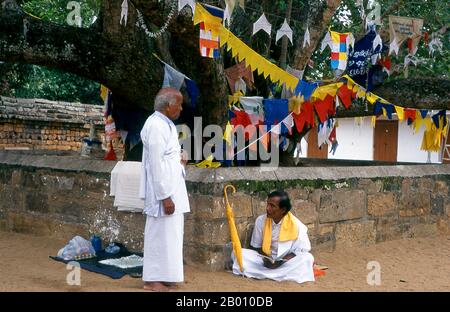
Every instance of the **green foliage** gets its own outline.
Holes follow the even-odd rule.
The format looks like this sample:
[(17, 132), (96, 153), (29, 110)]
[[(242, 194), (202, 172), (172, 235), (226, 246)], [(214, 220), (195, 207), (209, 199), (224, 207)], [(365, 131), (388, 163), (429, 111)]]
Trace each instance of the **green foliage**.
[(99, 94), (100, 86), (98, 83), (87, 80), (78, 76), (60, 71), (37, 66), (14, 64), (9, 71), (8, 80), (8, 91), (4, 90), (3, 94), (20, 98), (43, 98), (56, 101), (79, 102), (87, 104), (103, 104)]
[[(89, 104), (103, 104), (99, 95), (100, 84), (72, 74), (57, 70), (31, 65), (2, 63), (0, 66), (0, 94), (22, 98), (43, 98), (51, 100), (74, 102), (79, 102)], [(54, 23), (67, 25), (67, 16), (71, 11), (71, 7), (67, 8), (69, 0), (26, 0), (21, 2), (23, 10), (27, 13), (40, 18)], [(89, 27), (92, 23), (98, 14), (100, 6), (100, 0), (84, 0), (82, 1), (77, 1), (80, 5), (80, 10), (82, 21), (82, 27)]]
[[(25, 0), (22, 4), (22, 9), (26, 12), (42, 19), (61, 24), (67, 24), (67, 16), (73, 10), (68, 4), (72, 1), (66, 0)], [(81, 0), (76, 1), (80, 4), (80, 12), (82, 20), (82, 27), (88, 27), (92, 24), (100, 9), (100, 0)]]

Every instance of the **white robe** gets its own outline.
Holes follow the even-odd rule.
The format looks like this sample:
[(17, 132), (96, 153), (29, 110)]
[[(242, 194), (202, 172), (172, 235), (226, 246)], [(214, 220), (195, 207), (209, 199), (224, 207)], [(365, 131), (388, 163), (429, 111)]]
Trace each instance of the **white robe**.
[[(293, 252), (296, 256), (275, 269), (264, 268), (263, 259), (256, 250), (243, 249), (243, 260), (244, 276), (259, 279), (271, 279), (277, 281), (293, 281), (299, 283), (315, 280), (313, 269), (314, 259), (310, 251), (311, 247), (307, 232), (307, 228), (301, 221), (294, 217), (298, 227), (298, 236), (297, 240), (282, 242), (278, 241), (280, 231), (281, 223), (275, 224), (272, 220), (272, 242), (271, 244), (272, 258), (278, 260)], [(263, 236), (263, 232), (266, 219), (266, 215), (261, 215), (256, 220), (251, 242), (251, 246), (255, 248), (262, 248)], [(242, 275), (238, 264), (233, 253), (233, 274)]]
[[(140, 197), (144, 199), (144, 212), (147, 216), (144, 237), (144, 253), (143, 280), (147, 282), (153, 281), (170, 282), (182, 282), (184, 278), (183, 271), (183, 251), (184, 213), (190, 211), (187, 191), (184, 178), (185, 174), (184, 167), (181, 163), (181, 150), (178, 139), (178, 133), (175, 126), (171, 120), (159, 112), (155, 112), (147, 120), (141, 132), (141, 138), (144, 146), (143, 151), (142, 167), (140, 187)], [(166, 215), (162, 204), (162, 200), (170, 197), (175, 205), (175, 211), (173, 215)]]

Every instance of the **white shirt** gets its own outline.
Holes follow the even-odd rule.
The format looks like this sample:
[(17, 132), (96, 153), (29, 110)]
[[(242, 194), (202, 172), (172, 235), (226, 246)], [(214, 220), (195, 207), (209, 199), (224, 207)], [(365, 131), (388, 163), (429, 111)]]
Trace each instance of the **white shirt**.
[(184, 166), (181, 163), (181, 148), (178, 139), (178, 133), (173, 122), (160, 112), (154, 112), (147, 120), (141, 132), (141, 137), (143, 145), (142, 169), (140, 187), (140, 198), (145, 199), (144, 209), (144, 213), (150, 216), (157, 217), (165, 216), (162, 200), (170, 197), (175, 205), (175, 210), (174, 215), (188, 212), (190, 211), (187, 191), (184, 178), (185, 174)]
[[(272, 240), (271, 245), (272, 257), (275, 259), (279, 259), (290, 253), (293, 253), (297, 255), (301, 253), (308, 252), (311, 250), (311, 245), (308, 236), (307, 231), (307, 227), (297, 218), (294, 215), (293, 217), (297, 224), (298, 228), (298, 235), (297, 240), (293, 240), (284, 242), (279, 242), (279, 237), (282, 221), (282, 219), (277, 225), (272, 219)], [(263, 241), (263, 237), (264, 228), (267, 216), (266, 214), (259, 216), (256, 220), (255, 225), (252, 236), (251, 242), (250, 244), (255, 248), (261, 248)]]

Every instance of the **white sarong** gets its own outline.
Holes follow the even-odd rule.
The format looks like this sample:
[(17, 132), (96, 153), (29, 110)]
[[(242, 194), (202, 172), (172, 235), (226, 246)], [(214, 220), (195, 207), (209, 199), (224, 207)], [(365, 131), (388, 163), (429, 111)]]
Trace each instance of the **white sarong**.
[(144, 237), (144, 253), (143, 280), (146, 282), (158, 281), (163, 282), (170, 282), (175, 283), (184, 281), (183, 264), (183, 246), (184, 224), (184, 214), (176, 214), (176, 215), (157, 217), (147, 216)]
[[(307, 252), (301, 253), (284, 263), (279, 267), (275, 269), (271, 269), (264, 267), (263, 258), (259, 256), (257, 251), (248, 249), (242, 249), (243, 260), (244, 276), (259, 279), (269, 279), (277, 281), (293, 281), (298, 283), (302, 283), (315, 280), (314, 278), (313, 267), (314, 259), (311, 253)], [(233, 253), (232, 255), (234, 264), (233, 265), (233, 274), (242, 275), (240, 271), (239, 265)]]

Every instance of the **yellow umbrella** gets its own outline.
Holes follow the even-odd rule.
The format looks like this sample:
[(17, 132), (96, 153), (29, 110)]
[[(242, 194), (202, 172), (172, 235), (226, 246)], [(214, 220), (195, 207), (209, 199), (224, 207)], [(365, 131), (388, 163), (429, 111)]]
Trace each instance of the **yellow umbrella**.
[(233, 246), (234, 253), (238, 262), (240, 269), (241, 272), (243, 272), (242, 248), (241, 244), (235, 223), (233, 211), (230, 204), (229, 203), (227, 195), (227, 190), (228, 188), (232, 188), (234, 194), (237, 191), (233, 185), (227, 185), (224, 189), (224, 195), (226, 203), (226, 213), (229, 225), (231, 239)]

